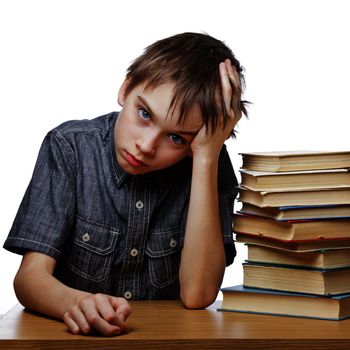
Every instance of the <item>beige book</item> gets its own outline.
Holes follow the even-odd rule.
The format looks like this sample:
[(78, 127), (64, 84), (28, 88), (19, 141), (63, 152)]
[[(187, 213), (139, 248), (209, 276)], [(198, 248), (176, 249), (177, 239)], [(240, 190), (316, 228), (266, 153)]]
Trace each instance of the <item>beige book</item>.
[(295, 206), (316, 205), (327, 205), (350, 204), (350, 187), (336, 188), (324, 188), (308, 190), (278, 191), (253, 191), (239, 186), (239, 201), (252, 204), (261, 207)]
[(243, 285), (247, 287), (256, 288), (263, 288), (275, 290), (322, 295), (332, 295), (350, 292), (350, 269), (344, 269), (322, 270), (284, 267), (280, 266), (273, 266), (248, 263), (243, 263), (244, 279)]
[(234, 214), (233, 217), (233, 231), (236, 233), (245, 233), (265, 237), (286, 240), (306, 240), (350, 238), (350, 220), (346, 219), (322, 220), (315, 220), (295, 221), (281, 222), (257, 216)]
[(262, 263), (284, 265), (294, 265), (315, 268), (325, 269), (346, 267), (350, 267), (350, 249), (337, 249), (331, 250), (331, 249), (307, 252), (295, 252), (252, 244), (248, 244), (248, 262)]
[(289, 171), (308, 170), (325, 169), (346, 168), (350, 168), (350, 151), (279, 151), (275, 152), (257, 152), (241, 153), (243, 161), (242, 168), (250, 170), (275, 172), (276, 171)]
[(240, 213), (265, 217), (273, 219), (279, 221), (296, 220), (309, 219), (319, 219), (342, 218), (350, 218), (350, 205), (327, 205), (305, 206), (294, 206), (272, 207), (260, 207), (247, 203), (243, 203), (241, 210), (237, 211)]
[(284, 172), (269, 172), (255, 171), (243, 169), (240, 169), (241, 177), (241, 186), (256, 191), (268, 191), (277, 190), (279, 191), (316, 189), (323, 188), (350, 187), (350, 173), (349, 169), (333, 169), (306, 171)]

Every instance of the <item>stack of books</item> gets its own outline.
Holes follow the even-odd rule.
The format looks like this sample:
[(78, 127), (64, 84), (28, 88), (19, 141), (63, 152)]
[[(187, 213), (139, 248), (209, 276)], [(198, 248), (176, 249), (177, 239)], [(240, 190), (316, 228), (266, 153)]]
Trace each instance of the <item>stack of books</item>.
[(237, 242), (242, 242), (248, 245), (248, 260), (243, 264), (244, 278), (243, 285), (222, 288), (223, 298), (222, 311), (235, 311), (339, 320), (350, 317), (350, 152), (330, 152), (300, 151), (288, 152), (244, 153), (239, 192), (239, 199), (242, 203), (242, 209), (234, 214), (233, 227)]

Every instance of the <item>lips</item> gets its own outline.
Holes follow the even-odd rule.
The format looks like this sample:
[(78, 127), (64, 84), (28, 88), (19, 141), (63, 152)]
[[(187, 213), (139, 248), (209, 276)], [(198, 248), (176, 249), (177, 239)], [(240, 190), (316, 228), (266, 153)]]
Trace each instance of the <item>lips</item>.
[(125, 152), (125, 158), (129, 164), (133, 166), (133, 167), (137, 167), (146, 166), (146, 164), (136, 158), (132, 155), (126, 151)]

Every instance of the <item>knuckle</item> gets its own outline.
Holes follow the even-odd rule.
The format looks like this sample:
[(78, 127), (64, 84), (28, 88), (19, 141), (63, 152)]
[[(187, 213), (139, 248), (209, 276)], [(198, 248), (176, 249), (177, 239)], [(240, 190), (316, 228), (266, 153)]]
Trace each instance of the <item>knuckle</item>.
[(84, 325), (83, 327), (82, 325), (81, 331), (85, 334), (89, 334), (91, 331), (91, 327), (88, 325)]
[(87, 317), (87, 319), (88, 323), (92, 325), (92, 326), (96, 325), (99, 319), (99, 315), (96, 313), (91, 313), (93, 314), (89, 314)]

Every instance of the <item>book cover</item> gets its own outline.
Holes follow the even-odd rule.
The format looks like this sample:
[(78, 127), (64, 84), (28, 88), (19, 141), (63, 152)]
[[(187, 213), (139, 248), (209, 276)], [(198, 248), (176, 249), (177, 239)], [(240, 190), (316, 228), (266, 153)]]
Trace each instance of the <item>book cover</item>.
[(300, 241), (294, 240), (290, 240), (276, 239), (268, 237), (262, 237), (258, 235), (254, 234), (240, 233), (235, 234), (235, 241), (241, 243), (253, 244), (262, 246), (275, 248), (282, 249), (286, 251), (303, 252), (307, 252), (320, 250), (325, 249), (332, 249), (336, 250), (346, 248), (350, 248), (350, 239), (329, 239), (307, 240)]
[(231, 287), (221, 288), (223, 295), (223, 299), (222, 306), (217, 310), (223, 311), (251, 313), (295, 317), (301, 317), (322, 319), (329, 320), (342, 320), (350, 317), (350, 294), (343, 294), (335, 296), (317, 296), (309, 294), (277, 291), (266, 289), (249, 288), (241, 285), (237, 285)]
[(350, 173), (349, 169), (331, 169), (307, 171), (289, 172), (265, 172), (240, 169), (241, 179), (241, 186), (256, 191), (270, 191), (275, 190), (279, 191), (298, 190), (303, 190), (316, 188), (325, 188), (348, 187), (350, 186)]
[(260, 216), (270, 218), (279, 221), (302, 220), (311, 220), (334, 219), (350, 218), (350, 205), (328, 205), (296, 206), (265, 207), (262, 208), (248, 203), (243, 203), (241, 210), (238, 210), (237, 213)]
[(270, 171), (274, 172), (285, 171), (313, 170), (322, 169), (350, 168), (350, 151), (340, 151), (338, 152), (332, 151), (278, 151), (276, 152), (259, 152), (241, 153), (243, 162), (242, 164), (242, 168), (250, 170), (263, 171)]
[(318, 220), (286, 221), (282, 222), (276, 221), (272, 219), (251, 215), (233, 214), (233, 233), (243, 233), (254, 234), (259, 236), (287, 240), (309, 240), (337, 238), (350, 238), (350, 219)]
[(297, 266), (302, 266), (306, 267), (323, 269), (346, 268), (344, 267), (350, 268), (350, 249), (324, 249), (305, 252), (301, 252), (289, 251), (277, 248), (267, 247), (255, 244), (247, 244), (248, 250), (248, 255), (247, 262), (254, 263), (276, 264), (282, 266), (290, 267)]
[(259, 207), (278, 207), (283, 206), (328, 205), (350, 204), (350, 187), (332, 188), (326, 188), (286, 191), (253, 191), (240, 186), (238, 187), (239, 193), (239, 201), (252, 204)]
[(244, 277), (243, 285), (247, 287), (260, 288), (264, 288), (276, 290), (294, 292), (321, 295), (333, 295), (337, 294), (350, 293), (350, 268), (324, 269), (310, 268), (302, 266), (296, 266), (290, 267), (274, 264), (252, 263), (243, 263)]

